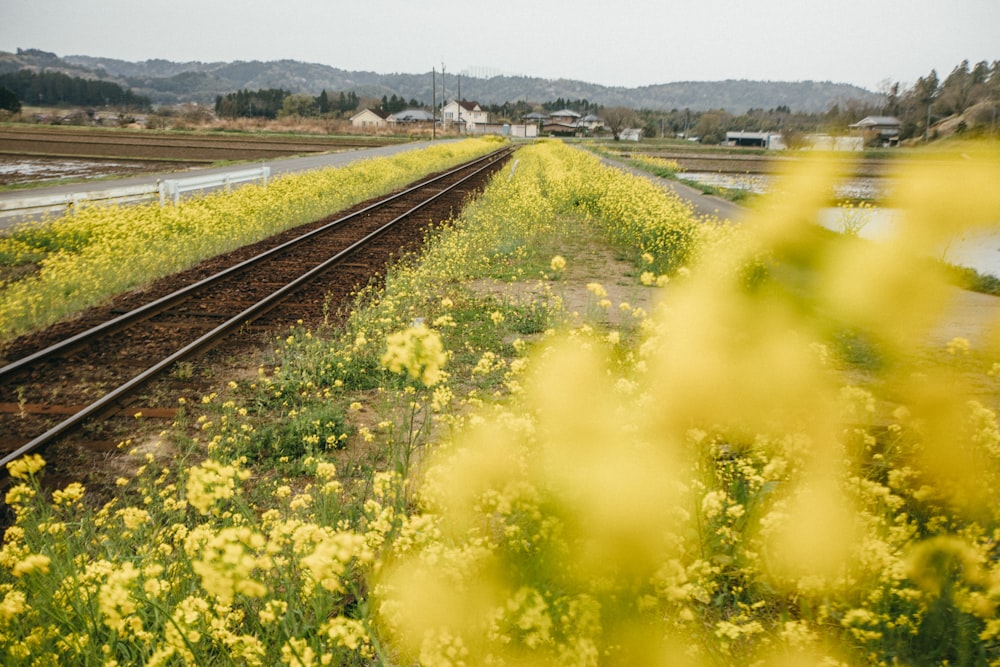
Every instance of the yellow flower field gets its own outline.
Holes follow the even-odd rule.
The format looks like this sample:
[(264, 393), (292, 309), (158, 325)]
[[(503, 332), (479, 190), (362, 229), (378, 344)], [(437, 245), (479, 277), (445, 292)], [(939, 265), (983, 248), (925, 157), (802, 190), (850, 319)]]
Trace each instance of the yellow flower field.
[[(821, 162), (786, 176), (782, 197), (764, 203), (738, 227), (694, 219), (688, 208), (645, 181), (602, 167), (595, 157), (554, 141), (521, 147), (516, 171), (504, 170), (456, 220), (429, 233), (423, 251), (391, 267), (381, 288), (362, 291), (349, 321), (338, 330), (290, 330), (256, 378), (231, 383), (193, 407), (158, 442), (131, 449), (136, 471), (119, 479), (117, 498), (97, 508), (79, 484), (52, 491), (39, 484), (45, 464), (34, 457), (15, 462), (6, 499), (16, 515), (0, 549), (0, 652), (8, 664), (469, 665), (1000, 665), (1000, 513), (1000, 443), (997, 334), (932, 343), (954, 289), (925, 257), (944, 235), (1000, 222), (1000, 155), (969, 146), (960, 158), (917, 159), (900, 178), (896, 204), (907, 220), (895, 238), (878, 245), (819, 229), (811, 216), (828, 200), (833, 173)], [(572, 308), (572, 280), (600, 242), (632, 266), (628, 275), (582, 279), (587, 308)]]

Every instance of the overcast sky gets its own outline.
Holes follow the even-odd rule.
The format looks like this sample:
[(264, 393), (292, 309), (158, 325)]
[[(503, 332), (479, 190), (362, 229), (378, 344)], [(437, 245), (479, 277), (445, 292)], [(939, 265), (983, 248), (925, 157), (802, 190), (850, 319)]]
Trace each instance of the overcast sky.
[(875, 91), (886, 79), (908, 85), (935, 68), (942, 79), (962, 61), (1000, 60), (1000, 0), (613, 0), (495, 0), (488, 2), (445, 0), (240, 0), (0, 0), (0, 51), (37, 48), (62, 55), (87, 55), (137, 61), (158, 58), (176, 61), (297, 60), (324, 64), (348, 70), (420, 73), (444, 67), (448, 73), (495, 73), (570, 79), (630, 87), (668, 82), (737, 79), (784, 81), (808, 80), (852, 83)]

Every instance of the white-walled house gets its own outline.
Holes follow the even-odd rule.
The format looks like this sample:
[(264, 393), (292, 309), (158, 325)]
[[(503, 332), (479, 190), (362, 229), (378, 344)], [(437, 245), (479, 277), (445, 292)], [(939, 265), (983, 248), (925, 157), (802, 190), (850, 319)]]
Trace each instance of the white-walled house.
[(477, 102), (464, 100), (460, 101), (452, 100), (442, 108), (442, 119), (445, 124), (454, 123), (463, 123), (468, 131), (475, 131), (475, 125), (488, 124), (488, 112), (483, 109)]
[(592, 131), (595, 130), (600, 130), (607, 129), (605, 122), (600, 118), (593, 114), (589, 114), (579, 119), (578, 126)]
[(372, 129), (385, 127), (387, 124), (387, 117), (380, 112), (366, 108), (352, 116), (350, 120), (352, 127), (363, 129)]

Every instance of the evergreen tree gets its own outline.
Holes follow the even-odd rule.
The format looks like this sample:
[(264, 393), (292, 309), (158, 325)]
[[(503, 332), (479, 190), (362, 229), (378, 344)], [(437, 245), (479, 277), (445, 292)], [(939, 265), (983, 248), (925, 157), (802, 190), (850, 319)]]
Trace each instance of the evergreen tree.
[(0, 86), (0, 110), (5, 110), (14, 113), (19, 113), (21, 110), (21, 103), (18, 99), (17, 95), (10, 89), (6, 87)]
[(280, 89), (262, 89), (255, 91), (243, 90), (216, 97), (216, 114), (222, 117), (248, 117), (274, 119), (282, 109), (284, 100), (290, 93)]
[(325, 89), (321, 91), (321, 93), (316, 99), (317, 106), (319, 114), (325, 114), (329, 113), (331, 109), (331, 105), (326, 91)]

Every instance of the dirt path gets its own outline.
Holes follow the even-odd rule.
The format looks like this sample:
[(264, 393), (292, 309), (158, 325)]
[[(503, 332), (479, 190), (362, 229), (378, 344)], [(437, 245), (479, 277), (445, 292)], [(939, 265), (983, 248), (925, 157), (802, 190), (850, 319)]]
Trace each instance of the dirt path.
[(943, 346), (955, 338), (965, 338), (974, 349), (982, 349), (988, 346), (1000, 326), (1000, 297), (954, 288), (951, 301), (938, 326), (932, 333), (930, 342), (931, 346)]

